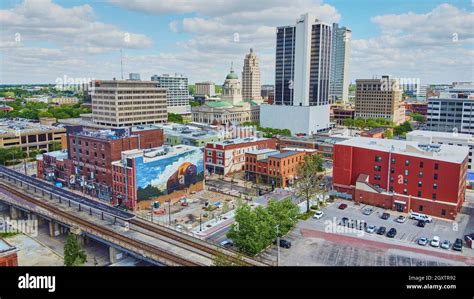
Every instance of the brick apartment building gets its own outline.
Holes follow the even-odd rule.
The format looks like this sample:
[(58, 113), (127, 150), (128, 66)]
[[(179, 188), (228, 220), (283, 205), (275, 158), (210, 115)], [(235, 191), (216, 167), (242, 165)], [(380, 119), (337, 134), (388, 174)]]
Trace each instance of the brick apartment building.
[(0, 239), (0, 267), (13, 266), (18, 266), (18, 258), (17, 254), (18, 250), (17, 248), (13, 246), (5, 240), (4, 239)]
[(346, 138), (322, 136), (314, 135), (316, 136), (283, 136), (279, 138), (279, 149), (283, 150), (286, 148), (291, 148), (312, 149), (316, 150), (318, 154), (320, 154), (323, 159), (328, 160), (333, 160), (333, 150), (334, 144), (341, 141), (346, 140)]
[(246, 138), (242, 138), (218, 142), (206, 143), (204, 151), (204, 169), (213, 174), (220, 174), (227, 175), (231, 173), (244, 170), (245, 166), (245, 153), (256, 150), (265, 149), (275, 149), (276, 147), (275, 139), (260, 138), (254, 137), (250, 137)]
[(348, 198), (358, 202), (407, 213), (412, 211), (453, 220), (460, 210), (465, 198), (468, 148), (448, 145), (428, 144), (421, 144), (416, 142), (358, 137), (336, 144), (334, 148), (333, 184), (337, 196)]
[(245, 153), (245, 171), (246, 179), (248, 180), (261, 182), (275, 186), (284, 188), (294, 183), (296, 175), (298, 164), (302, 162), (308, 153), (315, 153), (315, 151), (285, 151), (281, 152), (276, 150), (268, 149), (263, 149)]
[(162, 129), (152, 125), (128, 128), (104, 130), (98, 131), (89, 131), (81, 126), (71, 126), (67, 127), (67, 152), (61, 152), (49, 153), (45, 155), (37, 160), (38, 177), (54, 181), (60, 181), (66, 186), (74, 189), (78, 189), (109, 202), (112, 198), (112, 162), (120, 160), (123, 151), (156, 147), (163, 145), (164, 138)]

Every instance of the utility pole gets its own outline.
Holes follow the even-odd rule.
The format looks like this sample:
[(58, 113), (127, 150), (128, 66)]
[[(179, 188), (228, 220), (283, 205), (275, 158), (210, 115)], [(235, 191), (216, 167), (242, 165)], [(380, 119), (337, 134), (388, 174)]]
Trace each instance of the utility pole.
[(171, 200), (168, 200), (168, 205), (169, 207), (168, 212), (169, 218), (168, 216), (169, 220), (168, 218), (169, 222), (169, 226), (171, 227)]
[(200, 233), (202, 230), (202, 213), (200, 213), (199, 221)]
[(276, 228), (277, 238), (277, 267), (279, 266), (280, 254), (280, 245), (279, 228), (279, 224), (274, 228)]

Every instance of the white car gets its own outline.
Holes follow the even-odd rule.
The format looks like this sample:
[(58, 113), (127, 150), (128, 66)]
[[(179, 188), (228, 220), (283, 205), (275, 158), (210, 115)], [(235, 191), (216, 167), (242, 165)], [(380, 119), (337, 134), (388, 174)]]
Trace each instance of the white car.
[(314, 219), (319, 219), (323, 217), (324, 213), (325, 212), (320, 211), (316, 211), (314, 215), (313, 216)]
[(401, 215), (395, 220), (399, 223), (402, 223), (406, 222), (407, 218), (405, 216)]
[(445, 249), (449, 249), (451, 246), (451, 242), (448, 240), (444, 240), (441, 244), (441, 248)]
[(430, 245), (433, 247), (439, 247), (440, 245), (440, 237), (438, 236), (434, 236), (432, 240), (431, 241)]
[(366, 231), (368, 233), (374, 233), (376, 229), (376, 226), (372, 225), (368, 225), (370, 226), (367, 226)]
[(419, 244), (417, 245), (426, 246), (428, 242), (428, 239), (424, 237), (420, 237), (422, 238), (419, 238), (417, 243)]

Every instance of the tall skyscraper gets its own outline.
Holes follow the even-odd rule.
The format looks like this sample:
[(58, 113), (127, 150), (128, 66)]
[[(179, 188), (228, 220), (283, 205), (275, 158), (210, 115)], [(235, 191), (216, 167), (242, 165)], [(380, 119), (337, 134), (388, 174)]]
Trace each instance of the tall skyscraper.
[(339, 27), (338, 23), (333, 23), (333, 36), (332, 47), (331, 72), (330, 97), (332, 101), (341, 100), (347, 103), (348, 99), (349, 79), (349, 66), (351, 43), (351, 29), (344, 27)]
[(182, 75), (175, 74), (174, 76), (167, 74), (163, 74), (162, 76), (154, 75), (151, 78), (152, 81), (158, 82), (159, 87), (166, 88), (167, 92), (167, 98), (168, 112), (178, 114), (191, 114), (191, 108), (189, 102), (190, 97), (188, 87), (188, 78)]
[[(318, 21), (313, 15), (307, 13), (299, 18), (295, 26), (277, 27), (276, 46), (275, 87), (275, 100), (273, 106), (265, 105), (261, 107), (261, 121), (263, 127), (286, 128), (295, 133), (313, 134), (331, 127), (329, 118), (330, 110), (329, 86), (330, 80), (332, 42), (332, 25)], [(284, 122), (283, 119), (291, 119), (291, 122)]]
[(242, 93), (243, 99), (250, 99), (260, 103), (262, 102), (261, 91), (261, 80), (259, 62), (258, 58), (251, 48), (249, 53), (245, 56), (242, 77)]
[(275, 92), (274, 105), (293, 105), (293, 88), (294, 72), (295, 50), (295, 41), (296, 27), (294, 26), (277, 27), (275, 66)]

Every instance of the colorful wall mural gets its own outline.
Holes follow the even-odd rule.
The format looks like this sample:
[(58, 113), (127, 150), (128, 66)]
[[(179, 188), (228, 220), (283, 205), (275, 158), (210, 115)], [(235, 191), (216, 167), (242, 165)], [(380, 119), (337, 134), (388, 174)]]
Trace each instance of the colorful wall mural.
[(183, 190), (197, 183), (202, 182), (204, 177), (203, 164), (203, 148), (197, 148), (177, 155), (162, 159), (151, 160), (141, 157), (136, 158), (135, 161), (137, 196), (138, 201), (151, 199), (170, 194), (176, 191)]

